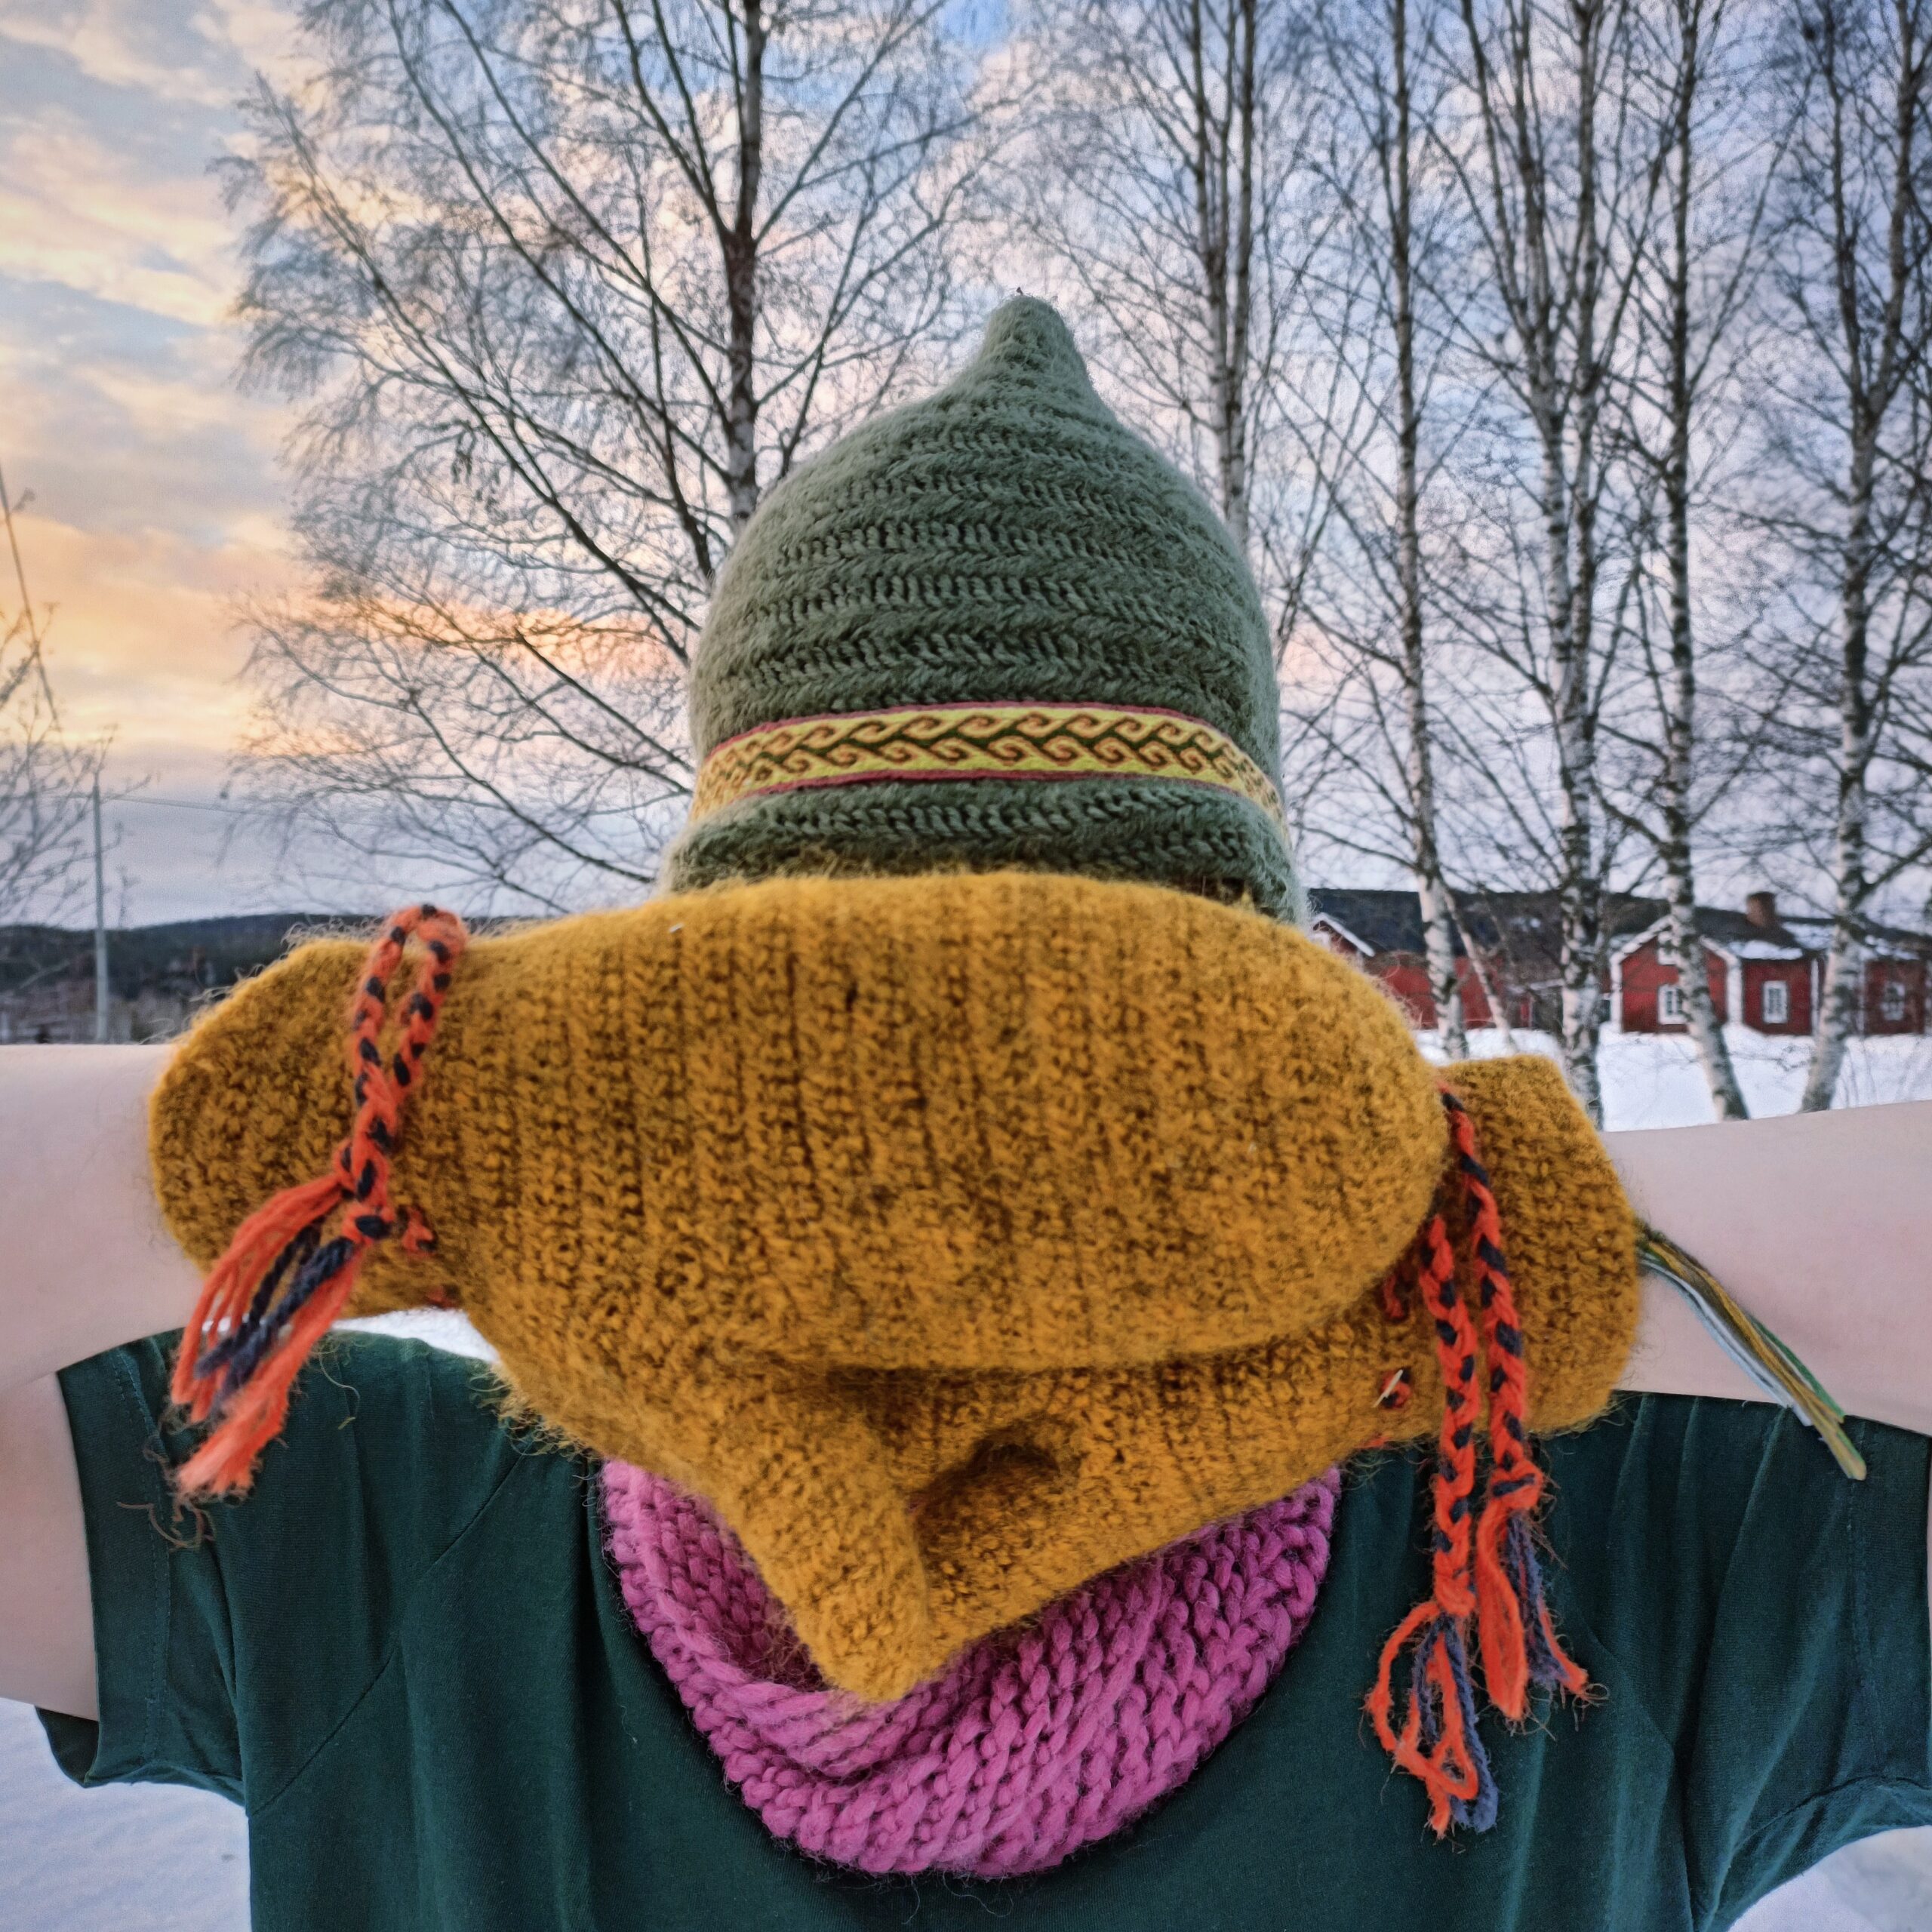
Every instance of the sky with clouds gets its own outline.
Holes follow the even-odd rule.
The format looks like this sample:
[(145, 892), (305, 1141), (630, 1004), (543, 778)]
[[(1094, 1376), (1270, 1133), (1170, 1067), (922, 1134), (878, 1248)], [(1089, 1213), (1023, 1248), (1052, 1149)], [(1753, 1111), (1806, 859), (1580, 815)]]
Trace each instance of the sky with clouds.
[(285, 586), (293, 575), (276, 451), (288, 418), (274, 399), (242, 395), (232, 380), (240, 343), (227, 318), (239, 279), (235, 230), (209, 168), (239, 127), (234, 106), (257, 70), (275, 71), (291, 48), (291, 8), (257, 0), (0, 0), (0, 463), (13, 496), (32, 495), (18, 528), (35, 602), (54, 606), (49, 662), (66, 722), (78, 732), (112, 733), (110, 905), (134, 922), (224, 912), (324, 905), (248, 822), (166, 801), (216, 801), (248, 697), (237, 677), (246, 649), (235, 619), (238, 598)]
[[(110, 920), (129, 924), (257, 909), (374, 912), (423, 888), (421, 878), (367, 878), (368, 903), (343, 903), (340, 872), (321, 851), (285, 853), (256, 820), (220, 808), (223, 781), (250, 707), (240, 605), (297, 581), (278, 452), (293, 412), (275, 398), (242, 393), (235, 379), (242, 342), (230, 315), (241, 280), (238, 219), (226, 210), (211, 166), (242, 132), (237, 103), (258, 72), (286, 81), (296, 72), (296, 0), (0, 0), (0, 466), (14, 500), (31, 496), (17, 525), (35, 605), (54, 607), (48, 661), (66, 724), (79, 734), (110, 734)], [(971, 36), (992, 32), (1004, 11), (992, 0), (960, 0), (954, 26)], [(0, 628), (17, 604), (11, 581), (0, 581)]]

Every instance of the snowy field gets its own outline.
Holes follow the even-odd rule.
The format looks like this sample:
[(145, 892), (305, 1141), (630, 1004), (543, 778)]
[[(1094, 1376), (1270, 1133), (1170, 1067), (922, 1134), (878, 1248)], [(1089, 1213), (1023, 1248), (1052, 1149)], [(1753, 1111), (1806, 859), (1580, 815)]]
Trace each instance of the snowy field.
[[(1611, 1034), (1604, 1037), (1599, 1059), (1607, 1128), (1616, 1130), (1678, 1127), (1711, 1119), (1709, 1090), (1694, 1045), (1687, 1036)], [(1841, 1073), (1837, 1100), (1841, 1106), (1932, 1098), (1932, 1035), (1854, 1041)], [(1748, 1106), (1753, 1117), (1795, 1112), (1804, 1086), (1810, 1042), (1804, 1037), (1774, 1038), (1733, 1026), (1726, 1036)], [(1558, 1042), (1549, 1035), (1519, 1031), (1514, 1036), (1517, 1050), (1557, 1056)], [(1493, 1030), (1484, 1029), (1471, 1034), (1472, 1053), (1478, 1058), (1491, 1057), (1503, 1051)], [(1435, 1035), (1420, 1035), (1425, 1051), (1436, 1054)]]
[[(31, 1711), (0, 1702), (0, 1927), (17, 1932), (243, 1932), (247, 1924), (247, 1849), (242, 1814), (226, 1803), (192, 1791), (132, 1786), (83, 1794), (56, 1773)], [(1848, 1849), (1763, 1903), (1740, 1923), (1740, 1932), (1932, 1932), (1932, 1831), (1893, 1832)], [(1679, 1126), (1710, 1118), (1707, 1092), (1688, 1040), (1613, 1035), (1601, 1055), (1608, 1126), (1614, 1129)], [(1932, 1038), (1855, 1041), (1840, 1086), (1841, 1105), (1932, 1098)], [(1730, 1039), (1748, 1102), (1756, 1115), (1791, 1111), (1803, 1084), (1806, 1041), (1772, 1041), (1735, 1029)], [(474, 1345), (460, 1318), (428, 1317), (380, 1322), (459, 1347)], [(1522, 1034), (1520, 1048), (1554, 1052), (1547, 1036)], [(1485, 1057), (1499, 1050), (1492, 1034), (1477, 1034), (1475, 1050)]]

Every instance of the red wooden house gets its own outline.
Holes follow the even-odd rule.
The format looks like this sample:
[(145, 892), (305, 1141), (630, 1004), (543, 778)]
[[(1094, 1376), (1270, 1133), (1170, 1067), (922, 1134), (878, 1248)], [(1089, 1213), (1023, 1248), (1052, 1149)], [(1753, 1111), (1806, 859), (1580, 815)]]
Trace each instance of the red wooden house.
[[(1703, 907), (1697, 913), (1708, 980), (1719, 1020), (1771, 1035), (1804, 1035), (1812, 1030), (1821, 988), (1829, 922), (1807, 918), (1780, 918), (1773, 894), (1752, 893), (1741, 911)], [(1478, 1028), (1493, 1024), (1484, 980), (1506, 1001), (1512, 1025), (1555, 1031), (1558, 1023), (1560, 928), (1555, 895), (1537, 893), (1466, 893), (1460, 904), (1467, 934), (1481, 951), (1482, 973), (1469, 958), (1463, 930), (1456, 934), (1456, 955), (1467, 1024)], [(1437, 1025), (1426, 970), (1419, 900), (1412, 891), (1320, 888), (1309, 894), (1314, 934), (1381, 980), (1419, 1028)], [(1613, 894), (1604, 902), (1604, 923), (1611, 938), (1603, 983), (1610, 1026), (1626, 1032), (1672, 1033), (1685, 1029), (1666, 905), (1657, 899)], [(1868, 1034), (1923, 1033), (1932, 1014), (1932, 939), (1899, 929), (1874, 926), (1867, 930), (1866, 981), (1859, 1029)]]
[[(1864, 934), (1864, 970), (1859, 1029), (1868, 1035), (1916, 1035), (1925, 1032), (1932, 1015), (1932, 936), (1874, 923), (1867, 924)], [(1832, 922), (1826, 918), (1801, 917), (1789, 922), (1806, 938), (1820, 958), (1821, 985), (1823, 957), (1831, 941)]]
[[(1462, 908), (1483, 955), (1479, 974), (1459, 927), (1454, 939), (1466, 1023), (1482, 1028), (1494, 1023), (1484, 979), (1507, 1004), (1511, 1024), (1528, 1028), (1544, 1022), (1543, 1008), (1555, 982), (1555, 956), (1545, 942), (1543, 930), (1555, 911), (1549, 894), (1485, 894)], [(1315, 888), (1310, 891), (1311, 931), (1335, 951), (1358, 963), (1384, 983), (1418, 1028), (1433, 1029), (1438, 1023), (1426, 962), (1424, 934), (1418, 897), (1413, 891)]]
[[(1697, 915), (1707, 980), (1718, 1019), (1769, 1035), (1805, 1035), (1813, 1030), (1820, 961), (1816, 951), (1778, 919), (1774, 894), (1760, 891), (1749, 895), (1743, 912), (1700, 906)], [(1661, 912), (1647, 926), (1624, 939), (1611, 952), (1613, 1024), (1626, 1032), (1672, 1032), (1686, 1029), (1676, 961), (1667, 916)]]
[(1928, 964), (1925, 949), (1911, 952), (1875, 949), (1866, 963), (1863, 1031), (1869, 1034), (1919, 1034), (1927, 1031)]

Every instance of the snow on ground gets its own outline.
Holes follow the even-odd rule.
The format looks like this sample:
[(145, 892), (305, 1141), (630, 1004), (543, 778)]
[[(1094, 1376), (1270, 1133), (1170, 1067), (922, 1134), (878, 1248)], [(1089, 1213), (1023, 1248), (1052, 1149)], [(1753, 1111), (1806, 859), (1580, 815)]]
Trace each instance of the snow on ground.
[[(82, 1793), (57, 1773), (31, 1711), (0, 1701), (0, 1924), (11, 1932), (244, 1932), (247, 1924), (247, 1847), (242, 1814), (223, 1801), (189, 1790), (143, 1786)], [(1739, 1932), (1927, 1932), (1932, 1927), (1932, 1831), (1892, 1832), (1847, 1849), (1763, 1903), (1740, 1923)], [(1690, 1042), (1682, 1038), (1609, 1035), (1601, 1057), (1607, 1125), (1613, 1129), (1674, 1127), (1710, 1118), (1708, 1093)], [(1932, 1037), (1854, 1041), (1838, 1090), (1841, 1106), (1932, 1098)], [(1792, 1111), (1802, 1088), (1808, 1041), (1770, 1039), (1734, 1028), (1729, 1037), (1747, 1100), (1755, 1115)], [(401, 1330), (448, 1346), (474, 1350), (478, 1340), (460, 1317), (393, 1317), (370, 1325)], [(1518, 1048), (1555, 1054), (1549, 1036), (1521, 1033)], [(1501, 1051), (1494, 1033), (1473, 1035), (1473, 1051), (1486, 1058)]]
[(57, 1772), (36, 1717), (27, 1706), (0, 1700), (0, 1923), (13, 1932), (243, 1932), (248, 1923), (246, 1826), (239, 1808), (208, 1794), (182, 1788), (131, 1785), (84, 1792)]
[[(1599, 1060), (1607, 1128), (1616, 1130), (1675, 1127), (1712, 1119), (1709, 1089), (1693, 1042), (1685, 1035), (1607, 1034), (1603, 1041)], [(1932, 1098), (1932, 1035), (1860, 1039), (1850, 1043), (1838, 1085), (1836, 1103), (1843, 1106)], [(1767, 1037), (1744, 1028), (1730, 1027), (1725, 1035), (1749, 1111), (1755, 1117), (1796, 1111), (1810, 1054), (1808, 1037)], [(1516, 1050), (1558, 1056), (1558, 1042), (1549, 1034), (1519, 1031), (1514, 1035)], [(1483, 1028), (1470, 1035), (1472, 1054), (1478, 1058), (1492, 1058), (1503, 1051), (1495, 1031)], [(1420, 1035), (1425, 1051), (1440, 1057), (1434, 1034)]]

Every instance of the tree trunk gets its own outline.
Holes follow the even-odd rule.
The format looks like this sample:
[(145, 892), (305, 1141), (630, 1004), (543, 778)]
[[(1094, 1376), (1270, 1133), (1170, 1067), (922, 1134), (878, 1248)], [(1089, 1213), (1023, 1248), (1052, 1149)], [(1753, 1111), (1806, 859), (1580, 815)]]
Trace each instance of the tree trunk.
[(1462, 937), (1466, 956), (1489, 1008), (1492, 1024), (1497, 1033), (1499, 1043), (1505, 1054), (1515, 1054), (1518, 1046), (1509, 1014), (1506, 992), (1499, 983), (1483, 955), (1452, 894), (1444, 891), (1444, 897), (1451, 916)]
[(1397, 493), (1398, 597), (1408, 752), (1408, 785), (1414, 869), (1423, 924), (1426, 964), (1443, 1050), (1452, 1060), (1467, 1057), (1468, 1044), (1450, 903), (1440, 861), (1432, 750), (1433, 727), (1427, 702), (1419, 526), (1418, 451), (1420, 426), (1415, 387), (1411, 237), (1411, 95), (1407, 54), (1407, 0), (1392, 0), (1392, 23), (1396, 122), (1391, 156), (1390, 228), (1398, 404)]
[(1569, 1084), (1594, 1121), (1601, 1121), (1601, 1095), (1598, 1056), (1602, 1018), (1601, 993), (1601, 895), (1596, 871), (1592, 790), (1594, 746), (1588, 727), (1589, 680), (1577, 629), (1579, 597), (1570, 565), (1571, 524), (1561, 438), (1552, 412), (1543, 437), (1543, 488), (1551, 653), (1556, 678), (1554, 730), (1558, 773), (1558, 876), (1561, 1063)]
[[(1561, 417), (1554, 405), (1554, 380), (1544, 442), (1553, 601), (1558, 617), (1551, 639), (1557, 675), (1556, 738), (1561, 795), (1560, 814), (1563, 1065), (1570, 1084), (1593, 1121), (1603, 1119), (1598, 1051), (1603, 1016), (1602, 882), (1598, 873), (1595, 807), (1596, 768), (1591, 685), (1595, 567), (1595, 524), (1600, 481), (1594, 466), (1595, 435), (1607, 372), (1599, 360), (1594, 325), (1604, 268), (1597, 220), (1596, 122), (1601, 14), (1594, 0), (1572, 0), (1578, 38), (1577, 229), (1579, 263), (1574, 371), (1576, 453), (1574, 475), (1567, 495), (1564, 490)], [(1575, 568), (1572, 575), (1566, 537), (1574, 546)], [(1546, 372), (1553, 379), (1556, 361), (1552, 349)]]
[(1694, 183), (1694, 107), (1699, 72), (1698, 20), (1694, 8), (1679, 11), (1684, 37), (1672, 140), (1677, 166), (1672, 202), (1672, 251), (1669, 266), (1669, 445), (1664, 471), (1669, 609), (1670, 675), (1666, 688), (1663, 794), (1663, 838), (1661, 852), (1683, 1011), (1703, 1067), (1716, 1115), (1723, 1120), (1748, 1118), (1748, 1112), (1709, 988), (1704, 947), (1697, 927), (1692, 838), (1697, 685), (1690, 559), (1690, 434), (1694, 398), (1689, 368), (1690, 321), (1689, 219)]
[(726, 405), (726, 477), (733, 539), (740, 534), (757, 506), (759, 496), (756, 437), (758, 403), (755, 380), (755, 332), (758, 311), (757, 201), (763, 165), (763, 61), (767, 36), (761, 0), (747, 0), (743, 11), (745, 68), (740, 121), (737, 194), (733, 226), (724, 238), (724, 260), (729, 335), (729, 375)]
[(1867, 878), (1867, 783), (1873, 747), (1872, 708), (1868, 681), (1872, 492), (1875, 459), (1876, 424), (1857, 421), (1847, 492), (1850, 510), (1842, 583), (1842, 663), (1840, 701), (1840, 760), (1834, 841), (1835, 919), (1814, 1032), (1814, 1050), (1800, 1110), (1823, 1110), (1832, 1104), (1848, 1039), (1857, 1028), (1862, 1004), (1863, 922), (1870, 891)]
[(1686, 869), (1671, 867), (1666, 858), (1670, 945), (1677, 958), (1680, 995), (1687, 1026), (1697, 1048), (1712, 1094), (1714, 1109), (1720, 1118), (1741, 1120), (1749, 1118), (1709, 987), (1705, 949), (1695, 918), (1695, 904)]
[(1429, 871), (1418, 865), (1417, 880), (1425, 943), (1425, 961), (1443, 1051), (1450, 1060), (1465, 1060), (1469, 1054), (1466, 1017), (1454, 948), (1454, 927), (1448, 910), (1448, 899), (1438, 870)]
[(1226, 20), (1229, 89), (1225, 118), (1217, 118), (1208, 92), (1201, 0), (1191, 0), (1188, 27), (1191, 73), (1197, 248), (1208, 309), (1209, 401), (1222, 515), (1244, 557), (1250, 543), (1247, 379), (1251, 318), (1257, 0), (1232, 0)]
[(1860, 222), (1847, 189), (1841, 93), (1855, 84), (1838, 69), (1839, 24), (1833, 10), (1820, 15), (1821, 69), (1834, 108), (1831, 163), (1835, 272), (1847, 390), (1849, 447), (1841, 571), (1838, 766), (1834, 831), (1835, 917), (1801, 1110), (1821, 1110), (1832, 1105), (1848, 1040), (1858, 1026), (1863, 1005), (1863, 924), (1873, 889), (1869, 876), (1869, 771), (1876, 752), (1876, 704), (1870, 657), (1874, 502), (1881, 445), (1888, 411), (1923, 375), (1929, 344), (1920, 325), (1906, 328), (1906, 301), (1924, 265), (1918, 233), (1924, 69), (1912, 13), (1898, 7), (1887, 233), (1887, 300), (1875, 331), (1859, 311)]
[[(1556, 867), (1560, 929), (1561, 1060), (1569, 1084), (1593, 1121), (1602, 1118), (1598, 1051), (1602, 1023), (1601, 880), (1598, 877), (1591, 621), (1595, 577), (1594, 518), (1601, 478), (1594, 464), (1594, 441), (1607, 371), (1598, 358), (1594, 322), (1604, 266), (1597, 223), (1595, 133), (1601, 14), (1596, 0), (1572, 0), (1568, 17), (1577, 45), (1575, 260), (1566, 270), (1555, 267), (1548, 205), (1549, 174), (1530, 123), (1534, 43), (1526, 31), (1512, 31), (1509, 51), (1516, 106), (1510, 160), (1522, 193), (1521, 275), (1510, 297), (1521, 353), (1522, 401), (1538, 442), (1551, 721), (1558, 778)], [(1565, 370), (1561, 340), (1565, 312), (1574, 318), (1574, 349)], [(1478, 58), (1481, 38), (1471, 0), (1463, 0), (1463, 17)]]

